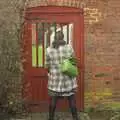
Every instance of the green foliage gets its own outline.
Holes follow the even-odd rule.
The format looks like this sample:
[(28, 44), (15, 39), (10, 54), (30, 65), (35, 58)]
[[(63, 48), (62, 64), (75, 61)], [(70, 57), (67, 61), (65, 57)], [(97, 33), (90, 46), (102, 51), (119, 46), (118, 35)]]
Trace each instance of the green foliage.
[(5, 1), (1, 1), (0, 4), (1, 9), (0, 13), (2, 13), (0, 17), (0, 112), (11, 113), (16, 113), (22, 111), (22, 95), (21, 97), (22, 91), (21, 70), (20, 55), (20, 34), (21, 24), (20, 12), (23, 2), (22, 0), (21, 1), (20, 3), (20, 0), (3, 0)]
[(1, 48), (0, 46), (1, 51), (0, 68), (0, 103), (1, 111), (10, 112), (14, 112), (18, 109), (17, 108), (16, 106), (19, 101), (19, 94), (18, 96), (20, 89), (21, 85), (20, 80), (20, 71), (19, 67), (20, 57), (18, 40), (16, 36), (16, 31), (10, 31), (14, 33), (12, 34), (5, 34), (10, 32), (6, 29), (4, 30), (7, 32), (3, 32), (3, 40), (1, 42)]

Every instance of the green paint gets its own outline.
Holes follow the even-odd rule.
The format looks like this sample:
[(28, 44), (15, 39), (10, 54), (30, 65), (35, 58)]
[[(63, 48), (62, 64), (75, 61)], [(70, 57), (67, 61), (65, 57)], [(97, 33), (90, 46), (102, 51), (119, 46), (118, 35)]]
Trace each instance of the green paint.
[(37, 62), (36, 49), (36, 45), (32, 45), (32, 67), (37, 67)]
[(41, 45), (39, 46), (38, 47), (38, 66), (37, 65), (37, 55), (36, 54), (37, 50), (36, 45), (33, 45), (32, 48), (32, 65), (33, 67), (42, 67), (43, 65), (43, 57), (42, 59), (43, 55), (43, 51), (41, 50), (43, 50)]
[(43, 50), (42, 46), (38, 46), (38, 65), (39, 67), (43, 67), (43, 51), (41, 50)]

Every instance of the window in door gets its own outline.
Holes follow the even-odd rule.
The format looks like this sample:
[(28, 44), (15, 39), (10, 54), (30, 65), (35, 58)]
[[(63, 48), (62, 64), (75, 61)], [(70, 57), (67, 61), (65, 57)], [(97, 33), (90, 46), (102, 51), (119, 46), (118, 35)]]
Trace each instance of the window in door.
[(60, 30), (63, 31), (64, 35), (64, 40), (65, 40), (67, 44), (72, 44), (73, 38), (73, 24), (71, 23), (54, 23), (41, 22), (37, 23), (32, 23), (32, 67), (44, 67), (45, 54), (46, 50), (47, 47), (52, 45), (52, 43), (54, 40), (54, 38), (56, 34), (56, 32)]

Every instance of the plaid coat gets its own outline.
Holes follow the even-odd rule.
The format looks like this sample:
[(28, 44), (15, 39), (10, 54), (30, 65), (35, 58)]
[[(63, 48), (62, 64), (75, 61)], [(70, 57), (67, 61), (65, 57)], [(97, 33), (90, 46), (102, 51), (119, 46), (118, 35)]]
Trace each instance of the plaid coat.
[(48, 81), (48, 89), (56, 92), (68, 92), (76, 88), (77, 87), (77, 83), (76, 78), (72, 78), (64, 74), (60, 71), (60, 63), (62, 59), (67, 58), (74, 54), (72, 47), (69, 45), (63, 45), (65, 46), (61, 46), (57, 49), (50, 47), (47, 48), (46, 55), (46, 62), (45, 62), (48, 67), (49, 65), (50, 70), (49, 68)]

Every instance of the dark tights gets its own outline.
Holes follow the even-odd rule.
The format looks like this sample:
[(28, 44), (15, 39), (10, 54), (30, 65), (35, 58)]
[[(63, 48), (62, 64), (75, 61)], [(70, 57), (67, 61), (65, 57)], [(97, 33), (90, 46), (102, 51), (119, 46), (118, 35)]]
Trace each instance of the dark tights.
[[(77, 110), (76, 107), (76, 103), (75, 96), (73, 95), (69, 96), (67, 98), (69, 102), (69, 106), (72, 114), (73, 120), (78, 120)], [(58, 96), (52, 96), (50, 100), (49, 111), (49, 120), (54, 120), (54, 116), (57, 102), (60, 97)]]

